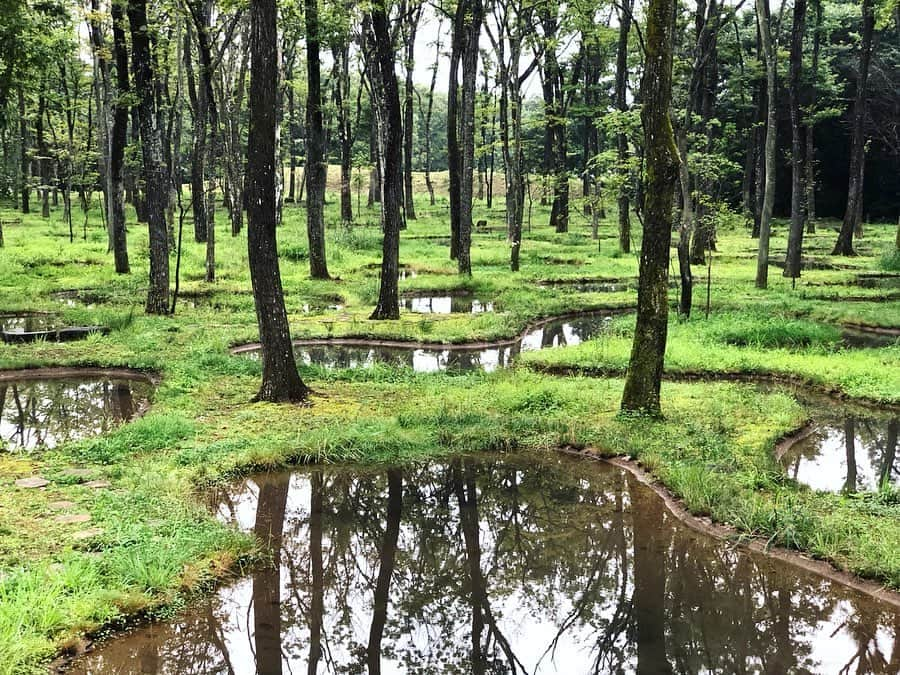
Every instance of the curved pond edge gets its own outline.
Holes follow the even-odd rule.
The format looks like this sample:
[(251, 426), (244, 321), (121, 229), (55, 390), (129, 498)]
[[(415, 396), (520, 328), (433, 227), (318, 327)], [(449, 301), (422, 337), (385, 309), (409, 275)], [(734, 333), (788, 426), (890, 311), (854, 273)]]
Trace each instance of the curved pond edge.
[(12, 332), (0, 331), (0, 337), (4, 343), (17, 344), (33, 342), (40, 340), (59, 342), (66, 342), (83, 339), (93, 334), (107, 335), (111, 331), (107, 326), (71, 326), (48, 330), (23, 332)]
[(35, 380), (55, 378), (96, 377), (106, 377), (117, 379), (139, 380), (152, 385), (158, 385), (162, 379), (159, 373), (125, 367), (67, 366), (53, 366), (45, 367), (37, 366), (14, 369), (0, 369), (0, 382), (5, 382), (13, 380)]
[(871, 333), (879, 335), (896, 336), (900, 336), (900, 327), (890, 327), (876, 326), (867, 324), (848, 322), (846, 322), (839, 325), (845, 328), (853, 329), (858, 331)]
[[(604, 456), (600, 450), (590, 447), (582, 449), (563, 446), (551, 450), (580, 460), (605, 463), (628, 472), (663, 501), (664, 506), (681, 524), (698, 533), (782, 562), (859, 592), (900, 609), (900, 593), (859, 575), (841, 570), (828, 561), (813, 559), (797, 551), (777, 546), (768, 546), (765, 540), (747, 534), (732, 526), (717, 522), (709, 517), (694, 515), (663, 483), (634, 460), (624, 456)], [(159, 610), (177, 606), (176, 600), (163, 600), (134, 610), (83, 633), (60, 646), (54, 659), (48, 664), (50, 672), (65, 673), (75, 659), (93, 650), (95, 644), (125, 638), (130, 631), (159, 621)], [(181, 598), (215, 593), (218, 589), (247, 575), (258, 560), (255, 556), (234, 560), (227, 567), (211, 568), (193, 587), (181, 588), (176, 595)], [(782, 437), (775, 445), (775, 452), (785, 444), (790, 444), (806, 431), (808, 424)], [(295, 471), (309, 465), (300, 458), (281, 467), (277, 471)], [(228, 476), (229, 480), (262, 472), (257, 467), (247, 466), (247, 470)], [(194, 499), (202, 499), (201, 495), (206, 489), (192, 492)]]
[[(338, 345), (360, 347), (412, 348), (420, 349), (469, 350), (511, 346), (522, 339), (529, 333), (552, 322), (578, 318), (598, 314), (618, 315), (636, 311), (636, 306), (603, 306), (594, 308), (574, 311), (542, 318), (529, 323), (515, 336), (494, 341), (461, 342), (455, 343), (373, 338), (361, 336), (348, 336), (327, 338), (300, 338), (292, 340), (293, 346), (319, 346)], [(258, 342), (233, 345), (229, 350), (232, 355), (236, 355), (259, 350), (262, 345)]]
[[(621, 456), (605, 457), (592, 447), (581, 450), (571, 448), (558, 448), (561, 453), (590, 460), (604, 462), (627, 471), (659, 497), (673, 516), (686, 526), (704, 535), (733, 544), (751, 551), (786, 563), (857, 591), (900, 609), (900, 593), (863, 577), (837, 568), (829, 561), (813, 559), (799, 552), (778, 546), (769, 546), (762, 538), (749, 535), (731, 526), (716, 522), (709, 518), (694, 515), (683, 505), (683, 501), (672, 493), (663, 483), (633, 460)], [(787, 436), (776, 445), (776, 449), (787, 440), (794, 434)]]
[[(868, 397), (851, 395), (833, 385), (821, 384), (797, 375), (787, 373), (689, 370), (677, 372), (663, 372), (663, 380), (671, 382), (739, 382), (780, 384), (804, 388), (843, 401), (889, 411), (900, 412), (900, 401), (885, 401)], [(538, 364), (526, 364), (525, 367), (535, 372), (555, 376), (612, 377), (625, 377), (626, 369), (593, 367), (563, 366), (549, 366)]]

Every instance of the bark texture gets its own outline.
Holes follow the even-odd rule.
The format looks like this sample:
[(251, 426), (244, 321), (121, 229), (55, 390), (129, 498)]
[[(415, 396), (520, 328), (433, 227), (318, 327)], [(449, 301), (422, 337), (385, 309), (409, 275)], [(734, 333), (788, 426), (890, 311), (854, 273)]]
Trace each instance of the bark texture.
[(644, 207), (644, 227), (639, 272), (638, 305), (634, 340), (621, 405), (623, 411), (659, 415), (661, 411), (659, 396), (667, 334), (668, 310), (668, 267), (672, 225), (672, 206), (678, 173), (679, 159), (668, 111), (671, 103), (673, 42), (676, 3), (672, 0), (650, 0), (647, 9), (647, 28), (645, 32), (646, 63), (641, 85), (642, 117), (646, 158), (647, 183)]
[(168, 199), (166, 172), (162, 148), (162, 138), (157, 109), (157, 75), (150, 42), (146, 0), (130, 0), (127, 10), (132, 41), (132, 64), (136, 94), (142, 155), (142, 171), (145, 187), (143, 203), (149, 232), (149, 254), (150, 258), (149, 283), (146, 312), (150, 314), (167, 314), (169, 304), (169, 253), (167, 223), (165, 217), (165, 207)]
[(309, 391), (298, 375), (294, 357), (283, 295), (276, 244), (276, 109), (278, 78), (278, 35), (276, 25), (277, 11), (276, 0), (253, 0), (251, 4), (251, 39), (250, 120), (247, 169), (248, 179), (248, 248), (250, 271), (259, 330), (263, 376), (256, 400), (301, 402), (306, 399)]

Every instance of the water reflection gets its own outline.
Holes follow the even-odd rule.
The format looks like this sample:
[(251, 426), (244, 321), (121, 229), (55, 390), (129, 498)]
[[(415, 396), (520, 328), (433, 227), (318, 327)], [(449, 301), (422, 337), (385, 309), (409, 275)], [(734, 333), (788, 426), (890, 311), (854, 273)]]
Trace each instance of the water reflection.
[[(411, 368), (417, 372), (436, 372), (440, 371), (463, 372), (477, 370), (489, 372), (510, 366), (515, 357), (521, 352), (559, 346), (575, 345), (599, 335), (610, 327), (611, 315), (607, 312), (596, 312), (572, 318), (553, 320), (529, 331), (516, 340), (488, 346), (467, 347), (419, 346), (396, 343), (373, 344), (369, 341), (350, 339), (326, 341), (296, 341), (294, 349), (298, 362), (305, 365), (317, 365), (330, 369), (367, 368), (377, 364)], [(258, 359), (258, 348), (237, 350)]]
[(31, 374), (11, 379), (0, 379), (0, 450), (29, 450), (42, 447), (49, 448), (64, 442), (104, 433), (123, 422), (129, 420), (146, 407), (151, 387), (147, 381), (112, 377), (74, 377), (39, 379)]
[(494, 302), (484, 302), (466, 295), (442, 295), (440, 296), (412, 296), (400, 298), (400, 303), (402, 308), (415, 313), (438, 314), (464, 313), (475, 314), (490, 312), (494, 312)]
[(836, 403), (828, 408), (815, 409), (813, 426), (810, 433), (793, 444), (779, 459), (790, 477), (815, 489), (833, 492), (851, 492), (876, 490), (883, 485), (900, 486), (900, 459), (897, 452), (899, 419), (896, 415), (851, 408)]
[(15, 314), (12, 313), (8, 314), (0, 314), (0, 333), (17, 333), (15, 334), (52, 330), (58, 328), (58, 321), (52, 315), (37, 313), (21, 313)]
[(480, 673), (853, 672), (897, 673), (900, 668), (900, 612), (830, 581), (692, 533), (666, 512), (658, 497), (620, 470), (556, 456), (463, 459), (428, 466), (346, 469), (331, 468), (251, 478), (220, 498), (219, 516), (260, 537), (272, 550), (272, 563), (202, 603), (177, 622), (149, 627), (112, 642), (75, 666), (75, 673), (326, 673), (435, 672)]

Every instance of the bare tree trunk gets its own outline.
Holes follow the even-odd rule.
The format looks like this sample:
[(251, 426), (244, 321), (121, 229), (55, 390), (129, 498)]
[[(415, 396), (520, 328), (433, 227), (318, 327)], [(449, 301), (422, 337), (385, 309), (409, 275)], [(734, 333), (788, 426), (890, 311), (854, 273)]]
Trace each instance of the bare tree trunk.
[[(631, 27), (631, 14), (633, 6), (633, 0), (623, 0), (623, 7), (619, 14), (619, 32), (617, 48), (615, 90), (616, 107), (621, 112), (625, 113), (628, 109), (626, 100), (628, 35)], [(631, 236), (630, 229), (629, 206), (629, 199), (626, 185), (628, 172), (627, 168), (628, 152), (627, 135), (621, 130), (617, 135), (617, 154), (619, 178), (621, 182), (619, 189), (618, 200), (619, 247), (622, 252), (629, 253)]]
[(770, 30), (770, 18), (768, 0), (756, 0), (757, 16), (766, 70), (767, 94), (767, 118), (765, 144), (765, 185), (760, 223), (759, 244), (757, 260), (756, 287), (762, 289), (767, 288), (769, 247), (769, 241), (774, 203), (777, 124), (776, 80), (777, 75), (776, 62), (776, 50)]
[(353, 164), (352, 157), (353, 134), (349, 104), (350, 92), (349, 59), (349, 37), (343, 44), (333, 48), (336, 75), (334, 84), (335, 100), (338, 116), (338, 127), (340, 144), (341, 164), (341, 189), (340, 193), (341, 215), (341, 221), (344, 226), (351, 226), (353, 219), (351, 182)]
[(132, 41), (132, 64), (134, 72), (135, 91), (137, 95), (145, 190), (144, 205), (148, 223), (150, 259), (150, 282), (145, 312), (152, 314), (164, 314), (168, 313), (169, 285), (168, 234), (165, 216), (165, 207), (167, 196), (166, 170), (163, 158), (161, 130), (158, 125), (156, 87), (157, 74), (150, 44), (146, 0), (130, 0), (127, 10)]
[(785, 264), (782, 276), (792, 278), (800, 277), (802, 245), (805, 224), (803, 179), (804, 165), (802, 154), (801, 105), (800, 96), (803, 38), (805, 27), (806, 0), (794, 0), (792, 35), (791, 40), (789, 85), (790, 113), (792, 135), (791, 154), (792, 173), (791, 202), (791, 218)]
[(121, 274), (130, 272), (126, 236), (126, 221), (124, 197), (124, 155), (127, 142), (127, 132), (129, 112), (128, 98), (130, 86), (126, 34), (124, 28), (125, 17), (122, 4), (113, 2), (111, 6), (113, 25), (113, 52), (116, 69), (116, 99), (114, 105), (114, 115), (110, 138), (108, 167), (109, 183), (109, 229), (111, 233), (116, 272)]
[(405, 80), (403, 122), (403, 153), (404, 163), (403, 168), (405, 216), (407, 220), (416, 220), (412, 180), (413, 140), (414, 108), (414, 84), (413, 79), (414, 57), (414, 49), (418, 23), (422, 13), (423, 4), (419, 4), (409, 15), (408, 21), (405, 21), (406, 28), (404, 37), (405, 41)]
[(431, 126), (434, 98), (434, 92), (436, 85), (438, 68), (441, 52), (442, 22), (443, 18), (439, 14), (436, 32), (435, 55), (435, 60), (431, 68), (432, 72), (428, 96), (428, 101), (424, 124), (425, 164), (425, 179), (431, 206), (435, 206), (435, 195), (430, 173), (431, 169)]
[(672, 206), (678, 173), (679, 160), (669, 116), (672, 88), (672, 69), (675, 5), (674, 0), (649, 0), (647, 8), (647, 28), (645, 34), (646, 61), (641, 86), (642, 113), (648, 181), (644, 205), (644, 232), (640, 262), (637, 316), (634, 339), (621, 405), (622, 410), (657, 415), (661, 413), (659, 396), (667, 334), (668, 314), (668, 267), (672, 225)]
[(403, 170), (396, 158), (401, 156), (403, 148), (403, 132), (399, 92), (394, 70), (395, 56), (386, 11), (376, 5), (363, 25), (367, 34), (368, 63), (373, 96), (373, 111), (376, 117), (378, 134), (382, 181), (382, 194), (381, 207), (383, 238), (383, 248), (378, 302), (370, 319), (399, 319), (399, 298), (398, 289), (399, 267), (399, 239), (403, 218)]
[(277, 8), (275, 0), (251, 0), (251, 38), (250, 121), (247, 168), (248, 182), (248, 248), (250, 272), (260, 336), (263, 377), (257, 400), (301, 402), (307, 398), (308, 390), (300, 378), (296, 367), (283, 295), (277, 252), (275, 211), (276, 205), (275, 175), (277, 168), (276, 157), (276, 109), (278, 82), (278, 59)]
[(310, 276), (314, 279), (330, 279), (327, 267), (325, 241), (324, 206), (327, 175), (327, 159), (325, 149), (325, 134), (322, 105), (320, 66), (320, 28), (318, 14), (318, 0), (304, 0), (307, 57), (308, 94), (306, 110), (307, 116), (307, 151), (305, 168), (307, 187), (307, 230), (309, 246)]
[(865, 130), (867, 86), (873, 39), (875, 20), (873, 0), (862, 0), (862, 15), (861, 40), (851, 136), (849, 178), (847, 202), (842, 226), (832, 254), (849, 256), (856, 255), (853, 246), (853, 236), (862, 219), (863, 191), (863, 182), (865, 158)]
[(21, 210), (23, 214), (30, 214), (30, 182), (31, 164), (29, 156), (28, 137), (28, 123), (26, 113), (25, 95), (23, 85), (18, 85), (17, 91), (20, 143), (20, 165), (21, 183), (20, 188)]
[[(816, 183), (815, 138), (815, 122), (811, 119), (805, 127), (805, 139), (806, 143), (805, 162), (806, 214), (807, 218), (806, 233), (815, 233), (816, 207), (816, 197), (815, 193)], [(822, 18), (822, 0), (811, 0), (815, 10), (815, 25), (813, 31), (813, 47), (811, 69), (812, 84), (810, 88), (811, 98), (811, 106), (815, 107), (819, 74), (819, 56), (820, 50)]]

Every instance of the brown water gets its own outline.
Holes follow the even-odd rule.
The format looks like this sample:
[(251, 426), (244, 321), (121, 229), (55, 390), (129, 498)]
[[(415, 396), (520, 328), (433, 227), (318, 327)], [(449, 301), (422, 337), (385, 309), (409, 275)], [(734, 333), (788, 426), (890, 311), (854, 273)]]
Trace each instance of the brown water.
[[(298, 362), (307, 365), (318, 365), (329, 369), (366, 368), (378, 364), (412, 368), (415, 372), (434, 372), (443, 371), (464, 372), (476, 370), (491, 372), (499, 368), (508, 367), (520, 352), (559, 346), (575, 345), (599, 335), (609, 327), (611, 316), (608, 312), (597, 312), (571, 318), (553, 320), (534, 329), (512, 342), (489, 346), (451, 348), (439, 346), (420, 347), (399, 345), (377, 346), (362, 341), (330, 342), (297, 344), (294, 349)], [(258, 351), (249, 350), (241, 353), (258, 355)]]
[(618, 468), (559, 456), (491, 456), (415, 466), (378, 468), (317, 468), (250, 478), (218, 497), (218, 517), (260, 537), (270, 548), (274, 562), (197, 604), (176, 621), (148, 627), (112, 641), (74, 665), (73, 673), (261, 673), (567, 673), (897, 673), (900, 669), (900, 610), (815, 575), (699, 535), (678, 524), (655, 494)]
[(19, 373), (12, 379), (0, 372), (0, 450), (15, 451), (50, 448), (64, 442), (101, 434), (130, 419), (146, 409), (153, 386), (143, 378), (130, 379), (119, 376), (90, 375), (75, 377), (42, 378), (39, 370), (25, 374)]

